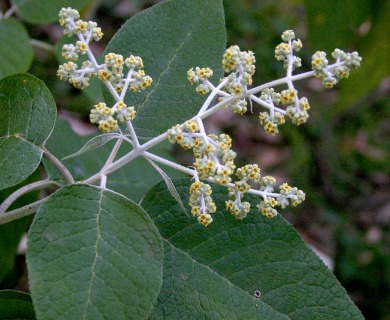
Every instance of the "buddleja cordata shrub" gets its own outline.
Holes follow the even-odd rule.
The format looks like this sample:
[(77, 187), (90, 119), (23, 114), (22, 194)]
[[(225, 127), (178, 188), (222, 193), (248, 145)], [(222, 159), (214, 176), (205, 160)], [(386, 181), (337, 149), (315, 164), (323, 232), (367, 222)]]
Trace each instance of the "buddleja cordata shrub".
[[(38, 319), (341, 319), (362, 319), (361, 315), (338, 282), (286, 221), (277, 213), (288, 205), (297, 206), (306, 198), (304, 192), (261, 172), (257, 163), (237, 167), (231, 138), (226, 132), (219, 135), (207, 132), (203, 120), (221, 109), (229, 109), (238, 116), (248, 113), (256, 115), (260, 124), (269, 135), (276, 135), (286, 121), (299, 126), (308, 121), (309, 99), (300, 95), (293, 83), (311, 77), (321, 78), (325, 87), (330, 88), (360, 65), (361, 59), (356, 52), (349, 53), (336, 49), (331, 55), (335, 62), (329, 62), (325, 52), (317, 51), (312, 56), (312, 72), (296, 73), (302, 62), (298, 56), (302, 43), (292, 30), (284, 31), (273, 55), (284, 65), (286, 76), (262, 85), (254, 85), (255, 57), (251, 51), (243, 51), (235, 44), (226, 50), (222, 2), (171, 0), (155, 6), (131, 18), (114, 36), (101, 59), (92, 52), (91, 43), (102, 39), (103, 33), (95, 22), (82, 20), (79, 13), (70, 7), (60, 10), (60, 24), (70, 41), (62, 47), (62, 56), (68, 61), (59, 66), (57, 76), (80, 90), (86, 88), (94, 81), (101, 81), (105, 98), (91, 108), (90, 119), (102, 132), (90, 139), (78, 151), (74, 149), (86, 138), (78, 137), (59, 121), (55, 126), (56, 113), (53, 98), (43, 82), (29, 74), (18, 74), (1, 80), (0, 113), (5, 124), (1, 128), (1, 189), (9, 188), (23, 181), (33, 173), (44, 155), (48, 179), (26, 184), (9, 195), (0, 207), (0, 222), (6, 223), (36, 212), (28, 236), (27, 259), (31, 297), (10, 291), (2, 292), (0, 312), (18, 312), (17, 303)], [(193, 153), (193, 166), (186, 167), (172, 160), (166, 151), (157, 148), (165, 139)], [(24, 193), (53, 186), (58, 189), (51, 195), (17, 209), (7, 210), (12, 202)], [(186, 174), (187, 178), (171, 179), (166, 168)], [(163, 180), (156, 184), (149, 174), (151, 170)]]

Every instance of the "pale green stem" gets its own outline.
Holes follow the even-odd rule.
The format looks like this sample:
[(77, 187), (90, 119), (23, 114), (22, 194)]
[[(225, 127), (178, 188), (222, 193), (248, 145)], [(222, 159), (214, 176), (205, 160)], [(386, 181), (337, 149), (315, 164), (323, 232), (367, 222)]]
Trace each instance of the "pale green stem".
[(182, 172), (191, 176), (194, 176), (196, 172), (196, 170), (183, 166), (171, 161), (153, 154), (147, 151), (144, 151), (143, 154), (144, 157), (149, 159), (167, 166)]
[(220, 89), (224, 86), (225, 86), (228, 81), (227, 77), (225, 80), (220, 83), (217, 87), (214, 87), (212, 91), (206, 100), (201, 108), (198, 113), (198, 115), (201, 115), (209, 106), (213, 100), (220, 91)]
[(106, 186), (107, 178), (107, 176), (105, 173), (105, 168), (112, 163), (120, 147), (123, 140), (122, 138), (119, 138), (116, 142), (106, 162), (100, 172), (101, 176), (101, 179), (100, 186), (103, 190)]
[(52, 53), (54, 52), (54, 46), (42, 41), (35, 39), (30, 39), (30, 42), (32, 46)]
[(64, 166), (62, 162), (58, 159), (51, 153), (45, 148), (43, 148), (44, 153), (43, 153), (46, 158), (47, 159), (52, 163), (63, 176), (68, 184), (73, 184), (74, 182), (73, 176), (72, 175), (66, 167)]
[(22, 218), (31, 214), (35, 213), (41, 204), (45, 202), (47, 199), (47, 197), (30, 204), (14, 210), (3, 213), (5, 214), (0, 214), (0, 225), (3, 224), (10, 222), (14, 220)]
[(0, 206), (0, 220), (2, 216), (11, 205), (12, 203), (23, 195), (30, 192), (46, 188), (52, 185), (55, 185), (60, 186), (57, 182), (49, 180), (44, 180), (35, 182), (32, 183), (24, 186), (20, 188), (7, 197)]
[(4, 18), (8, 18), (17, 11), (17, 7), (16, 5), (12, 5), (4, 14), (3, 16)]

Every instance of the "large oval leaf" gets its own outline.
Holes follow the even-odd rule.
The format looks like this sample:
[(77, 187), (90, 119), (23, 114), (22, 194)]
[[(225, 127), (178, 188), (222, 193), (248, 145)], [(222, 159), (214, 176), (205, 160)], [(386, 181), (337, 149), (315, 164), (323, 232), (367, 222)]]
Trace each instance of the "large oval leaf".
[(48, 1), (36, 0), (10, 0), (16, 6), (21, 17), (27, 21), (36, 24), (53, 22), (59, 19), (58, 15), (61, 8), (66, 7), (71, 7), (79, 10), (83, 8), (88, 2), (88, 0), (52, 0)]
[(0, 43), (2, 44), (0, 47), (0, 79), (12, 74), (20, 73), (28, 71), (33, 57), (33, 53), (29, 37), (24, 27), (20, 22), (13, 19), (0, 19)]
[(133, 202), (114, 192), (87, 185), (73, 185), (62, 188), (52, 195), (38, 210), (28, 236), (27, 260), (29, 270), (30, 288), (38, 319), (113, 319), (143, 319), (149, 314), (160, 289), (162, 276), (162, 243), (156, 227), (144, 211)]
[(32, 75), (24, 74), (10, 76), (0, 80), (0, 117), (2, 124), (0, 127), (0, 190), (14, 185), (22, 181), (34, 171), (40, 162), (43, 151), (42, 149), (54, 126), (56, 115), (56, 108), (54, 100), (50, 92), (43, 82)]
[[(226, 39), (222, 1), (218, 0), (172, 0), (166, 1), (140, 13), (127, 21), (112, 39), (106, 49), (105, 53), (112, 52), (118, 53), (126, 57), (132, 54), (141, 56), (144, 62), (146, 74), (150, 75), (153, 79), (152, 87), (142, 92), (127, 94), (125, 101), (127, 105), (135, 105), (137, 112), (137, 116), (134, 122), (138, 135), (145, 137), (154, 137), (165, 131), (172, 126), (191, 118), (200, 108), (205, 98), (196, 93), (194, 87), (187, 80), (187, 72), (190, 68), (198, 66), (203, 67), (208, 66), (214, 70), (213, 80), (217, 82), (222, 75), (221, 59), (225, 48)], [(104, 92), (106, 100), (112, 101), (108, 92)]]
[[(164, 282), (151, 319), (162, 319), (166, 317), (170, 319), (202, 318), (225, 319), (362, 319), (361, 315), (337, 280), (319, 259), (301, 239), (293, 227), (280, 216), (273, 219), (264, 218), (256, 209), (252, 210), (246, 219), (239, 221), (223, 210), (227, 194), (226, 188), (214, 186), (212, 195), (219, 210), (214, 216), (214, 221), (209, 227), (205, 228), (198, 224), (195, 218), (191, 220), (181, 212), (180, 207), (170, 195), (165, 185), (161, 183), (151, 189), (142, 201), (142, 205), (152, 217), (164, 240)], [(175, 180), (177, 189), (183, 199), (188, 201), (189, 179)], [(253, 208), (257, 202), (255, 198), (247, 197)], [(261, 292), (261, 297), (257, 299), (253, 296), (256, 291)]]

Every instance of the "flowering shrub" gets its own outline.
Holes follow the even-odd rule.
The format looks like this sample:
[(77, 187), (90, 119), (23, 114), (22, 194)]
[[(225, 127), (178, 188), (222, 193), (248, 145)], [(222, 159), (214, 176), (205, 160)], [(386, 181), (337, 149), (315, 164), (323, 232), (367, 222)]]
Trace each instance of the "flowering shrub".
[[(289, 224), (279, 217), (277, 209), (298, 205), (305, 200), (305, 192), (284, 182), (278, 185), (274, 177), (263, 174), (257, 163), (236, 167), (231, 136), (225, 133), (217, 135), (206, 131), (203, 120), (221, 109), (229, 109), (238, 116), (261, 108), (257, 118), (267, 134), (276, 135), (287, 119), (298, 126), (308, 121), (310, 105), (294, 86), (294, 82), (313, 77), (321, 78), (324, 87), (330, 88), (360, 65), (360, 55), (336, 49), (332, 54), (335, 63), (328, 62), (325, 52), (318, 51), (312, 55), (312, 71), (293, 74), (302, 64), (297, 54), (303, 45), (292, 30), (284, 31), (273, 55), (282, 62), (287, 76), (258, 86), (253, 83), (255, 57), (252, 51), (242, 51), (237, 45), (221, 50), (225, 46), (223, 33), (216, 35), (216, 39), (208, 40), (202, 28), (223, 26), (223, 14), (221, 1), (206, 1), (211, 11), (204, 14), (205, 1), (172, 0), (152, 8), (129, 20), (111, 42), (102, 60), (91, 50), (91, 42), (100, 40), (104, 34), (95, 22), (81, 20), (78, 10), (64, 7), (59, 14), (64, 36), (73, 37), (73, 42), (62, 46), (62, 57), (68, 61), (58, 67), (58, 77), (79, 89), (87, 88), (94, 81), (102, 81), (106, 101), (98, 101), (90, 111), (90, 120), (103, 133), (88, 141), (80, 150), (67, 158), (74, 158), (106, 145), (111, 140), (116, 140), (99, 171), (76, 179), (80, 167), (71, 165), (69, 169), (44, 146), (54, 127), (55, 107), (49, 91), (42, 82), (30, 75), (12, 76), (1, 81), (2, 91), (11, 93), (2, 98), (2, 116), (8, 119), (8, 126), (1, 132), (6, 151), (1, 188), (8, 188), (26, 179), (35, 169), (43, 154), (63, 177), (54, 179), (46, 162), (49, 179), (29, 184), (11, 194), (0, 207), (0, 222), (5, 223), (37, 212), (29, 232), (27, 257), (32, 301), (38, 319), (61, 318), (111, 318), (114, 312), (120, 318), (199, 318), (276, 319), (288, 317), (297, 319), (362, 317), (337, 281), (302, 241)], [(152, 187), (147, 183), (139, 204), (123, 196), (123, 186), (109, 187), (110, 175), (139, 158), (146, 160), (165, 180)], [(137, 54), (137, 43), (127, 47), (128, 33), (141, 38), (141, 30), (147, 44), (153, 43), (149, 23), (152, 19), (162, 29), (161, 60), (154, 58), (155, 51), (147, 47), (146, 58)], [(194, 153), (193, 166), (187, 167), (151, 150), (166, 139)], [(54, 185), (59, 189), (50, 196), (18, 209), (8, 210), (11, 203), (25, 192)], [(31, 104), (27, 115), (14, 122), (22, 106), (12, 109), (3, 108), (12, 99)], [(190, 177), (174, 181), (159, 165), (179, 171)], [(209, 49), (215, 56), (208, 62), (196, 40), (210, 45)], [(123, 144), (129, 145), (132, 149), (116, 159)], [(190, 31), (180, 29), (181, 20), (187, 21)], [(194, 106), (184, 113), (177, 108), (186, 108), (194, 100)], [(191, 61), (193, 48), (197, 50), (196, 62)], [(189, 206), (194, 220), (186, 215)], [(197, 9), (202, 21), (193, 16)], [(23, 155), (36, 152), (26, 159)], [(166, 17), (180, 17), (175, 21)], [(284, 288), (287, 280), (291, 288)], [(99, 187), (92, 185), (100, 180)], [(286, 246), (277, 245), (281, 240)]]

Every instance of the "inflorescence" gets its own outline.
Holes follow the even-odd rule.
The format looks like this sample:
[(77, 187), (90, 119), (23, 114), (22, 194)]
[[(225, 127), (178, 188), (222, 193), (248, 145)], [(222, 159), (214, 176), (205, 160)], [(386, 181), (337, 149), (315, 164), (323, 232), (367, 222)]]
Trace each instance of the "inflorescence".
[[(302, 41), (296, 38), (293, 30), (287, 30), (281, 35), (282, 41), (275, 49), (275, 58), (282, 62), (287, 75), (277, 81), (273, 81), (273, 85), (287, 85), (285, 89), (277, 91), (270, 85), (263, 85), (259, 90), (247, 88), (252, 85), (255, 71), (255, 57), (252, 51), (241, 51), (238, 46), (232, 46), (227, 49), (222, 58), (222, 67), (226, 75), (216, 88), (210, 81), (214, 72), (208, 67), (196, 67), (188, 70), (187, 77), (190, 83), (196, 86), (196, 92), (202, 95), (210, 95), (195, 117), (173, 127), (167, 131), (166, 136), (171, 143), (177, 143), (185, 149), (192, 149), (195, 158), (193, 176), (195, 180), (190, 187), (190, 196), (189, 203), (192, 213), (202, 225), (207, 226), (213, 221), (211, 214), (217, 211), (211, 195), (213, 191), (209, 182), (227, 187), (228, 198), (225, 202), (225, 208), (239, 220), (246, 217), (251, 208), (251, 204), (243, 199), (246, 193), (256, 195), (261, 198), (256, 207), (267, 218), (275, 217), (278, 213), (276, 207), (284, 208), (288, 205), (296, 206), (306, 199), (303, 191), (284, 183), (276, 187), (276, 179), (271, 176), (262, 176), (260, 168), (255, 164), (249, 164), (237, 169), (234, 161), (237, 155), (232, 149), (232, 138), (226, 134), (207, 134), (202, 121), (204, 113), (216, 97), (218, 102), (215, 111), (221, 108), (229, 109), (234, 113), (242, 115), (246, 113), (248, 104), (257, 104), (267, 109), (259, 113), (259, 121), (268, 134), (274, 135), (279, 132), (279, 126), (286, 122), (286, 118), (290, 118), (293, 124), (298, 125), (307, 122), (310, 106), (307, 97), (300, 97), (292, 82), (299, 78), (293, 78), (292, 72), (301, 66), (301, 59), (294, 54), (302, 49)], [(60, 23), (64, 28), (64, 34), (68, 36), (76, 35), (78, 39), (75, 44), (67, 44), (63, 46), (62, 55), (68, 62), (60, 66), (57, 73), (60, 79), (68, 81), (79, 89), (87, 87), (91, 78), (97, 77), (104, 82), (117, 102), (111, 107), (102, 102), (95, 105), (90, 114), (90, 121), (99, 125), (99, 129), (104, 132), (110, 132), (118, 129), (118, 121), (126, 123), (132, 129), (131, 121), (137, 116), (134, 105), (129, 107), (123, 102), (126, 91), (141, 91), (152, 85), (152, 79), (143, 72), (143, 62), (140, 57), (131, 55), (125, 59), (120, 54), (110, 53), (104, 56), (104, 63), (98, 64), (89, 47), (91, 40), (99, 41), (103, 34), (95, 22), (81, 20), (78, 12), (70, 8), (60, 10)], [(325, 88), (332, 88), (341, 78), (347, 78), (351, 69), (360, 66), (361, 58), (357, 52), (349, 53), (337, 49), (331, 54), (336, 62), (330, 65), (324, 52), (318, 50), (312, 57), (312, 72), (298, 79), (313, 76), (321, 79)], [(75, 62), (83, 55), (89, 57), (79, 67)], [(174, 168), (181, 167), (175, 163)], [(133, 134), (132, 139), (138, 139)]]
[[(265, 217), (271, 218), (277, 215), (277, 207), (284, 208), (288, 205), (296, 206), (306, 199), (303, 191), (284, 183), (277, 188), (275, 178), (271, 176), (261, 177), (260, 168), (255, 164), (250, 164), (237, 169), (234, 163), (236, 153), (231, 149), (232, 139), (226, 134), (217, 135), (205, 133), (200, 112), (196, 117), (181, 124), (176, 125), (167, 131), (167, 136), (170, 142), (179, 144), (185, 149), (192, 149), (195, 157), (194, 167), (196, 171), (195, 180), (190, 189), (190, 204), (193, 214), (203, 226), (208, 226), (212, 221), (211, 215), (216, 209), (211, 197), (211, 186), (198, 180), (204, 180), (228, 187), (228, 199), (225, 203), (225, 208), (238, 219), (242, 219), (246, 217), (251, 208), (250, 203), (242, 200), (245, 193), (255, 194), (263, 198), (256, 206)], [(307, 121), (310, 107), (307, 97), (299, 97), (298, 92), (293, 85), (292, 72), (301, 65), (301, 59), (294, 54), (302, 48), (302, 40), (296, 39), (293, 31), (287, 30), (282, 35), (283, 42), (278, 45), (275, 50), (275, 58), (283, 62), (283, 66), (287, 73), (287, 77), (279, 84), (286, 84), (287, 88), (278, 92), (274, 88), (269, 87), (261, 91), (259, 97), (248, 93), (248, 86), (252, 85), (255, 68), (255, 58), (252, 51), (240, 51), (239, 46), (232, 46), (225, 51), (222, 61), (222, 66), (227, 76), (219, 81), (222, 85), (220, 90), (214, 87), (209, 79), (213, 74), (212, 69), (198, 67), (190, 69), (187, 73), (187, 77), (191, 84), (197, 85), (196, 90), (199, 94), (208, 94), (212, 92), (218, 96), (218, 101), (235, 113), (241, 115), (247, 112), (248, 98), (250, 103), (256, 103), (268, 109), (259, 113), (259, 120), (267, 133), (274, 135), (279, 132), (278, 126), (285, 123), (285, 117), (290, 118), (293, 124), (299, 125)], [(336, 60), (335, 64), (329, 65), (324, 52), (316, 52), (312, 58), (313, 76), (323, 79), (322, 84), (327, 88), (332, 87), (339, 79), (348, 77), (351, 68), (358, 68), (362, 58), (356, 53), (345, 53), (337, 48), (332, 55)], [(257, 190), (253, 189), (254, 184), (259, 186)]]
[[(91, 122), (99, 125), (99, 129), (103, 132), (111, 132), (118, 129), (118, 119), (121, 123), (135, 119), (136, 111), (133, 105), (129, 107), (123, 102), (124, 91), (129, 90), (133, 92), (144, 90), (152, 84), (152, 77), (145, 75), (143, 62), (141, 58), (137, 56), (131, 55), (125, 59), (122, 55), (114, 53), (109, 53), (105, 55), (103, 64), (98, 64), (91, 51), (89, 45), (92, 40), (98, 41), (102, 38), (103, 34), (101, 30), (95, 22), (88, 22), (81, 20), (78, 11), (71, 8), (63, 8), (60, 12), (60, 24), (64, 29), (63, 33), (70, 37), (76, 35), (78, 39), (75, 44), (65, 44), (62, 48), (62, 56), (68, 61), (59, 67), (57, 74), (60, 79), (67, 81), (77, 88), (82, 89), (89, 86), (91, 78), (97, 77), (103, 82), (114, 95), (117, 101), (110, 109), (105, 103), (99, 102), (91, 111), (90, 118)], [(80, 67), (75, 63), (82, 55), (86, 55), (89, 59), (83, 61)], [(127, 67), (127, 74), (123, 73)]]

